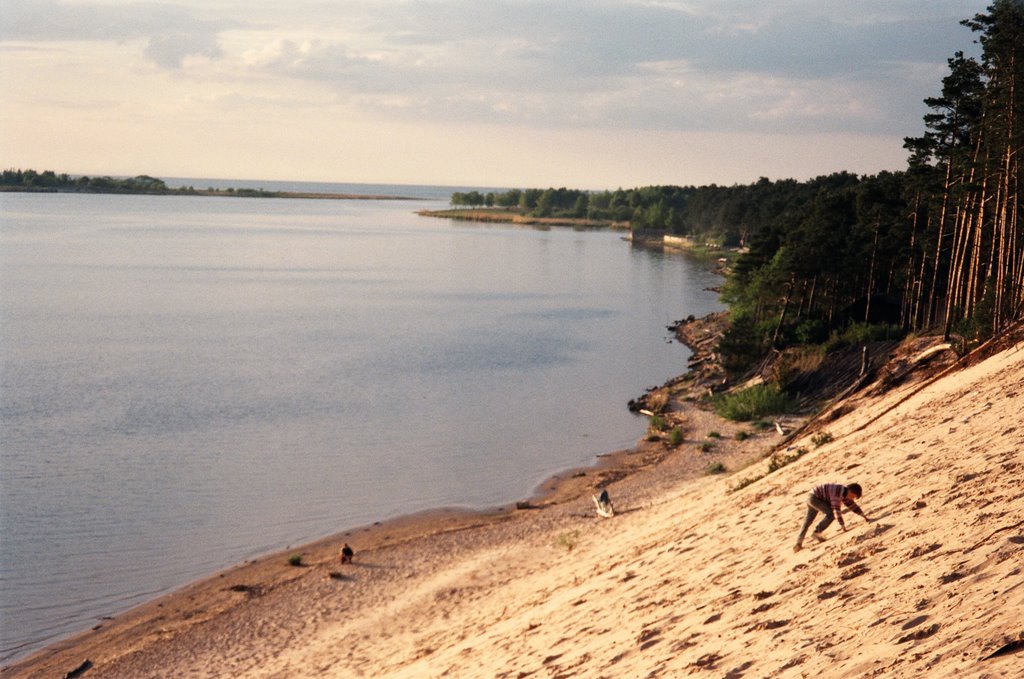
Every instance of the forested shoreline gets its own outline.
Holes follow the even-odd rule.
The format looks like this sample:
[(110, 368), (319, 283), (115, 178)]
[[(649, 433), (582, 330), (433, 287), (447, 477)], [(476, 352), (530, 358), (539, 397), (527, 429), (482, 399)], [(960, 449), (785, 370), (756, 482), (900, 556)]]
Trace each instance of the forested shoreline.
[(128, 178), (115, 178), (108, 176), (91, 177), (87, 176), (73, 176), (66, 173), (58, 174), (51, 170), (42, 171), (17, 169), (5, 169), (0, 177), (0, 190), (36, 192), (122, 193), (147, 194), (194, 194), (201, 193), (192, 187), (169, 188), (163, 180), (147, 175), (140, 175)]
[(697, 242), (742, 249), (722, 291), (732, 320), (721, 346), (724, 361), (736, 371), (748, 367), (769, 350), (795, 345), (822, 344), (842, 336), (861, 341), (926, 332), (954, 333), (968, 343), (983, 340), (1024, 316), (1024, 235), (1021, 231), (1020, 155), (1024, 134), (1024, 4), (1019, 0), (996, 0), (984, 12), (961, 22), (973, 31), (982, 51), (977, 60), (958, 51), (948, 59), (949, 72), (935, 97), (928, 98), (922, 136), (904, 139), (909, 158), (906, 170), (861, 176), (844, 171), (806, 181), (761, 179), (750, 185), (686, 187), (660, 186), (600, 192), (559, 189), (526, 189), (497, 194), (454, 194), (452, 205), (487, 205), (545, 217), (555, 216), (628, 221), (639, 240), (661, 233), (688, 237)]
[(255, 198), (349, 199), (407, 200), (411, 197), (387, 195), (318, 193), (283, 191), (270, 191), (259, 188), (234, 187), (197, 189), (192, 186), (168, 187), (165, 181), (148, 175), (142, 175), (126, 178), (75, 176), (64, 173), (58, 174), (51, 170), (40, 172), (35, 170), (7, 169), (0, 176), (0, 192), (128, 194), (164, 195), (219, 196)]

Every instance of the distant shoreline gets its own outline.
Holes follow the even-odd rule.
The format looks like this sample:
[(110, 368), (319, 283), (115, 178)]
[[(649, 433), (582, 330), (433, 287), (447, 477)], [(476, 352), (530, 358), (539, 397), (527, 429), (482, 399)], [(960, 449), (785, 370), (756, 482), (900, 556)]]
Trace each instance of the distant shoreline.
[(580, 229), (613, 229), (630, 230), (630, 222), (619, 222), (608, 220), (598, 220), (581, 218), (561, 217), (535, 217), (511, 210), (497, 209), (487, 209), (459, 208), (461, 209), (421, 210), (416, 213), (421, 216), (453, 219), (453, 220), (522, 225), (538, 227), (545, 227), (562, 226)]
[(395, 195), (361, 194), (273, 191), (258, 189), (193, 189), (187, 188), (160, 190), (141, 190), (137, 191), (118, 189), (109, 191), (90, 189), (81, 190), (45, 187), (24, 187), (2, 186), (0, 192), (35, 193), (94, 194), (105, 195), (145, 195), (239, 197), (299, 199), (322, 200), (420, 200), (416, 197)]

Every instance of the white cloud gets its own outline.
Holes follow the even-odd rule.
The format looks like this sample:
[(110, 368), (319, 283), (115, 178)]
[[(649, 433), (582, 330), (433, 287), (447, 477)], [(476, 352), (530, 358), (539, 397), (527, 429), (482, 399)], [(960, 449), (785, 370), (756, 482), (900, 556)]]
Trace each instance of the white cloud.
[(146, 45), (141, 53), (161, 68), (179, 69), (184, 59), (193, 56), (215, 58), (220, 56), (219, 37), (224, 31), (242, 24), (233, 20), (205, 20), (187, 7), (170, 3), (132, 2), (126, 3), (94, 2), (72, 2), (57, 0), (4, 0), (0, 38), (3, 42), (120, 42), (140, 40)]

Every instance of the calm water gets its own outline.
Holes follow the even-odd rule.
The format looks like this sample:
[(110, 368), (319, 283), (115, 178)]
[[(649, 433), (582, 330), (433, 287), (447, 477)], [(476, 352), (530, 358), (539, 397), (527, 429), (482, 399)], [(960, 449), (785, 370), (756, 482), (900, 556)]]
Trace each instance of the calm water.
[(415, 216), (415, 209), (444, 206), (436, 197), (417, 201), (322, 201), (184, 197), (0, 194), (0, 406), (0, 660), (8, 660), (198, 577), (263, 553), (389, 517), (440, 506), (494, 507), (528, 496), (549, 475), (635, 442), (646, 424), (626, 411), (626, 401), (685, 369), (688, 350), (668, 341), (668, 322), (719, 308), (715, 295), (703, 290), (718, 280), (685, 259), (632, 249), (617, 233), (474, 226)]

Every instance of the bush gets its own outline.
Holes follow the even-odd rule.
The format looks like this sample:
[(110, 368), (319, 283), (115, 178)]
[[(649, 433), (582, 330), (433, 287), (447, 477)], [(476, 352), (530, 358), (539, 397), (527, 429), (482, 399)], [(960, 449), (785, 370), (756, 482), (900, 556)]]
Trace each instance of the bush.
[(709, 452), (714, 449), (714, 444), (710, 442), (705, 441), (700, 444), (699, 449), (703, 452)]
[(707, 438), (721, 439), (722, 437), (720, 433), (716, 431), (712, 431), (707, 434)]
[(752, 434), (746, 431), (742, 430), (735, 433), (735, 440), (740, 441), (744, 441), (752, 436)]
[(297, 567), (302, 565), (302, 558), (300, 554), (294, 554), (290, 556), (288, 561), (289, 565)]
[(757, 475), (759, 476), (747, 477), (739, 480), (732, 489), (733, 492), (740, 490), (753, 483), (763, 478), (763, 475)]
[(665, 418), (659, 415), (656, 415), (651, 418), (650, 423), (650, 428), (656, 431), (664, 431), (668, 426), (667, 422)]
[(673, 447), (678, 446), (683, 442), (683, 436), (681, 431), (679, 427), (674, 427), (671, 431), (670, 435), (669, 442)]
[(725, 473), (728, 470), (722, 462), (716, 462), (709, 466), (707, 470), (707, 474), (712, 475)]
[(768, 473), (772, 473), (797, 460), (808, 452), (805, 448), (798, 448), (789, 455), (782, 453), (775, 453), (770, 457), (768, 467)]
[(814, 344), (819, 344), (825, 341), (828, 337), (827, 326), (820, 320), (814, 319), (802, 322), (795, 328), (795, 336), (798, 342), (805, 345)]
[(778, 386), (766, 384), (760, 384), (735, 393), (718, 395), (712, 400), (717, 413), (724, 418), (735, 421), (748, 421), (768, 415), (786, 412), (791, 406), (789, 400), (785, 394)]
[(811, 439), (816, 448), (824, 445), (833, 441), (834, 439), (830, 432), (821, 432), (814, 435)]

